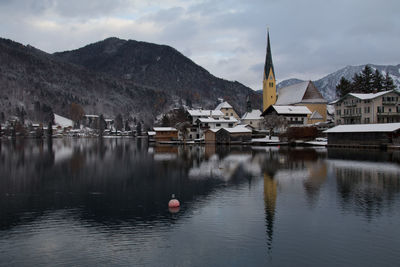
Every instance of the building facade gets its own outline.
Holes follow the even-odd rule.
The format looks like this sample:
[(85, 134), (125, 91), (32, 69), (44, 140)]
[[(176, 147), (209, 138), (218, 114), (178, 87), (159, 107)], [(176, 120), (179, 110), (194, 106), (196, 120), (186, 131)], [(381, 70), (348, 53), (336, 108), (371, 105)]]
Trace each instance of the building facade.
[(238, 120), (239, 118), (238, 114), (236, 112), (233, 108), (227, 101), (222, 101), (215, 109), (216, 111), (220, 111), (222, 112), (224, 117), (233, 117)]
[(336, 101), (332, 102), (335, 107), (335, 122), (337, 125), (342, 124), (359, 124), (382, 123), (391, 123), (400, 122), (400, 92), (393, 90), (389, 91), (365, 94), (354, 93), (350, 93)]

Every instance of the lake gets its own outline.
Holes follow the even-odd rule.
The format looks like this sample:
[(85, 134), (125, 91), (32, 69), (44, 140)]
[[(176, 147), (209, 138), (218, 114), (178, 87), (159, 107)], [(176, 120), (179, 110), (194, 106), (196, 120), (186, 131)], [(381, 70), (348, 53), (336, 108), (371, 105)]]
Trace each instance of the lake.
[[(148, 146), (145, 139), (105, 139), (6, 140), (0, 141), (0, 266), (398, 266), (400, 258), (400, 151), (388, 152), (372, 150), (271, 147), (185, 146)], [(174, 193), (181, 203), (180, 210), (169, 210), (167, 204)]]

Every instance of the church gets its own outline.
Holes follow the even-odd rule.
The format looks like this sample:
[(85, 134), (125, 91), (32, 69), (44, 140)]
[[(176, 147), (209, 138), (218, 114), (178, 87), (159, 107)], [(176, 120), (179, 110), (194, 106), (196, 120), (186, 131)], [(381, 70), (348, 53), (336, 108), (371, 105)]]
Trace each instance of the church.
[(266, 116), (275, 110), (274, 106), (283, 106), (287, 107), (294, 106), (304, 106), (310, 111), (304, 124), (313, 124), (319, 122), (325, 122), (327, 118), (327, 102), (319, 91), (311, 81), (307, 81), (281, 88), (277, 93), (276, 86), (276, 78), (272, 58), (269, 31), (267, 33), (267, 47), (263, 80), (263, 111), (262, 116)]

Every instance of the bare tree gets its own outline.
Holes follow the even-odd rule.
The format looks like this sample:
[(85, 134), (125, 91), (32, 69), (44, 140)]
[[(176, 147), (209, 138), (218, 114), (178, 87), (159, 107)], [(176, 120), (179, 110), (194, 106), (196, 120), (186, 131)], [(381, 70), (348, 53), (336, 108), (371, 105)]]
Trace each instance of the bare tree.
[(183, 122), (176, 124), (176, 128), (181, 132), (183, 139), (184, 143), (188, 134), (189, 133), (188, 128), (190, 128), (191, 124), (188, 122)]
[(70, 107), (70, 115), (72, 120), (74, 121), (75, 127), (76, 128), (79, 126), (80, 122), (85, 114), (83, 109), (79, 104), (73, 103), (72, 103)]
[(281, 128), (286, 128), (287, 126), (287, 121), (285, 117), (277, 115), (278, 114), (272, 114), (270, 115), (266, 115), (263, 122), (266, 129), (269, 130), (269, 140), (274, 132), (274, 129)]

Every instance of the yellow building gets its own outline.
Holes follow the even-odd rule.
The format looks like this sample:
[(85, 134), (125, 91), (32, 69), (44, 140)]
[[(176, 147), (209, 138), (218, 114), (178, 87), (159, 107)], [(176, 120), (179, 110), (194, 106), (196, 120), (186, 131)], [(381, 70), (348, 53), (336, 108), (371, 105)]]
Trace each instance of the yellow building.
[(270, 43), (269, 36), (269, 32), (267, 32), (267, 47), (265, 64), (264, 68), (263, 83), (263, 111), (264, 111), (270, 106), (275, 104), (276, 102), (276, 81), (272, 58)]
[(308, 116), (308, 124), (312, 124), (318, 122), (325, 122), (327, 117), (327, 102), (319, 91), (311, 81), (305, 81), (290, 86), (284, 87), (279, 89), (278, 97), (275, 105), (288, 105), (305, 106), (313, 113)]

